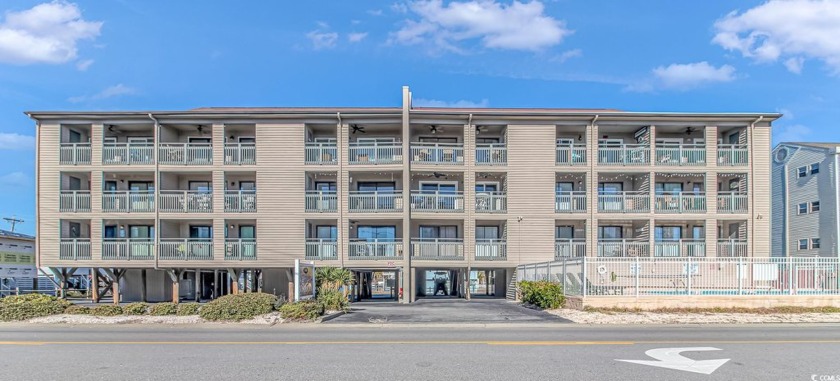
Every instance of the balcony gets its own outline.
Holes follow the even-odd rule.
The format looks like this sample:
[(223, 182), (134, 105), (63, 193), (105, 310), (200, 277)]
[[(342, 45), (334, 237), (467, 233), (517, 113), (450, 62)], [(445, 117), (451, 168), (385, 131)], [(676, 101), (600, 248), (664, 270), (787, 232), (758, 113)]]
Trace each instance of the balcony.
[(621, 144), (612, 146), (599, 146), (598, 151), (598, 163), (606, 165), (650, 165), (650, 147), (646, 144)]
[(154, 164), (154, 144), (150, 143), (138, 143), (105, 143), (102, 150), (102, 164), (107, 165), (147, 165)]
[(403, 200), (401, 191), (351, 191), (349, 195), (349, 212), (371, 213), (390, 212), (403, 212)]
[(206, 143), (161, 143), (159, 150), (159, 162), (163, 165), (211, 165), (213, 161), (213, 153), (212, 144)]
[(411, 239), (412, 247), (412, 258), (420, 260), (464, 260), (463, 243), (463, 239)]
[(59, 163), (63, 165), (87, 165), (91, 164), (91, 147), (90, 143), (61, 143), (60, 148), (60, 154)]
[(224, 164), (229, 165), (256, 165), (256, 145), (253, 143), (226, 143), (224, 147)]
[(209, 213), (213, 211), (213, 200), (212, 193), (201, 191), (183, 191), (178, 190), (174, 191), (160, 191), (160, 196), (159, 204), (160, 212), (169, 213)]
[(60, 242), (59, 259), (62, 260), (91, 260), (91, 243), (89, 238), (62, 238)]
[(748, 245), (746, 239), (720, 239), (717, 243), (717, 257), (748, 257)]
[(462, 143), (421, 143), (415, 142), (411, 144), (412, 162), (419, 164), (450, 165), (464, 165), (464, 151)]
[(634, 191), (628, 191), (626, 192), (618, 192), (598, 195), (598, 208), (599, 212), (618, 213), (646, 213), (650, 211), (650, 194), (646, 192)]
[(89, 190), (62, 190), (60, 193), (60, 199), (59, 212), (91, 212), (91, 195)]
[(558, 145), (556, 148), (556, 164), (565, 165), (586, 165), (587, 162), (586, 157), (586, 149), (585, 145), (579, 144), (567, 144), (565, 145)]
[(503, 261), (507, 260), (507, 250), (506, 240), (492, 239), (478, 239), (475, 244), (475, 261)]
[(475, 155), (476, 165), (507, 165), (507, 149), (505, 143), (498, 143), (496, 144), (483, 144), (477, 145)]
[(229, 191), (231, 190), (225, 192), (224, 205), (224, 211), (230, 213), (252, 213), (257, 211), (257, 196), (255, 191)]
[(337, 194), (333, 191), (306, 191), (305, 198), (305, 211), (310, 212), (337, 212)]
[(746, 193), (732, 192), (719, 192), (717, 196), (718, 213), (746, 213), (748, 210), (748, 196)]
[(155, 244), (153, 240), (149, 238), (130, 238), (126, 239), (104, 239), (102, 245), (102, 260), (150, 260), (154, 259), (155, 253)]
[(206, 239), (187, 239), (161, 239), (159, 258), (161, 260), (213, 260), (213, 244), (212, 240)]
[(748, 163), (748, 150), (747, 146), (738, 144), (718, 144), (718, 165), (723, 166), (746, 166)]
[(334, 240), (326, 239), (308, 238), (305, 243), (305, 260), (338, 260), (337, 249), (337, 242)]
[(627, 239), (603, 239), (599, 238), (597, 255), (600, 257), (648, 257), (650, 254), (650, 245), (647, 240)]
[(681, 240), (667, 241), (657, 241), (654, 245), (654, 257), (706, 257), (706, 245), (704, 240), (700, 239), (679, 239)]
[(140, 213), (145, 212), (155, 212), (154, 193), (150, 191), (104, 191), (102, 195), (102, 210), (105, 212), (136, 212)]
[(225, 249), (224, 260), (236, 260), (240, 261), (253, 260), (257, 260), (257, 244), (255, 239), (225, 239)]
[(586, 241), (583, 239), (555, 239), (555, 259), (586, 257)]
[(411, 195), (411, 205), (412, 211), (425, 212), (463, 212), (464, 208), (464, 197), (462, 192), (448, 193), (428, 193), (420, 191), (413, 191)]
[(657, 145), (655, 149), (656, 155), (655, 161), (656, 165), (671, 166), (686, 166), (705, 165), (706, 161), (706, 148), (704, 144), (673, 144), (669, 145)]
[(478, 213), (505, 213), (507, 210), (507, 197), (505, 193), (501, 192), (484, 192), (475, 194), (475, 211)]
[(706, 211), (706, 196), (704, 192), (698, 193), (687, 193), (665, 194), (657, 194), (655, 197), (655, 211), (659, 213), (701, 213)]
[(337, 161), (337, 150), (336, 143), (332, 142), (307, 142), (305, 145), (305, 164), (335, 164)]
[(403, 154), (402, 143), (396, 142), (391, 143), (377, 142), (351, 142), (349, 148), (349, 164), (401, 164), (403, 161)]
[(587, 199), (586, 192), (582, 191), (575, 191), (573, 192), (569, 192), (559, 193), (555, 195), (555, 212), (560, 213), (581, 213), (587, 211)]
[(367, 240), (351, 241), (349, 244), (349, 260), (399, 260), (403, 259), (403, 243), (391, 240), (375, 240)]

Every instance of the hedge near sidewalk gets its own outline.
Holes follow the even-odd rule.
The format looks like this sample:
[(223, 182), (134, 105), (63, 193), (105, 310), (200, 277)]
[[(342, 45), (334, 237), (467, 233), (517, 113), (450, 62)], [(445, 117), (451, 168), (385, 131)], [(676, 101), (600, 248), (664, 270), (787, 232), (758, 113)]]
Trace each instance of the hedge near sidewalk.
[(518, 286), (523, 302), (529, 304), (545, 309), (554, 309), (561, 308), (565, 303), (565, 299), (562, 288), (560, 284), (548, 281), (519, 281)]
[(40, 294), (26, 294), (28, 295), (10, 296), (0, 299), (0, 321), (10, 321), (25, 320), (38, 317), (60, 314), (73, 304), (68, 301), (52, 296)]
[(272, 312), (277, 301), (277, 297), (273, 295), (264, 293), (244, 293), (240, 294), (225, 295), (206, 304), (201, 307), (199, 314), (203, 319), (211, 321), (238, 321), (252, 318)]

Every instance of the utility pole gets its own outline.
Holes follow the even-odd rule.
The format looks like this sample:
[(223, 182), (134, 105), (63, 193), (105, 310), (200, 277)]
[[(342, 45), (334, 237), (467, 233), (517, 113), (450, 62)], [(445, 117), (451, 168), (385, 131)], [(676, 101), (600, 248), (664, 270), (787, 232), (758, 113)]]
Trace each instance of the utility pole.
[(16, 218), (15, 216), (14, 216), (10, 218), (8, 217), (4, 217), (3, 219), (8, 222), (11, 226), (11, 232), (14, 232), (17, 224), (25, 222), (24, 220)]

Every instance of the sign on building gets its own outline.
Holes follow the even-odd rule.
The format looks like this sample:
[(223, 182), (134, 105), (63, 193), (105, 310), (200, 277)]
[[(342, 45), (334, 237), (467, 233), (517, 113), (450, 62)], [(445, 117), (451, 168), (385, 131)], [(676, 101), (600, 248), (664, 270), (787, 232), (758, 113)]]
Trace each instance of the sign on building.
[(315, 287), (315, 266), (313, 262), (307, 262), (296, 259), (295, 263), (294, 280), (295, 291), (294, 298), (295, 301), (311, 299), (315, 297), (316, 288)]

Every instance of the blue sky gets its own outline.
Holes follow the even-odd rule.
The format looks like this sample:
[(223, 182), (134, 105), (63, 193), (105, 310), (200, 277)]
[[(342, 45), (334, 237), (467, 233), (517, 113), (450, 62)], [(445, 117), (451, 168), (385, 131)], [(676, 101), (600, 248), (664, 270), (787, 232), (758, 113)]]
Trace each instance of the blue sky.
[(0, 7), (0, 192), (0, 216), (16, 215), (26, 220), (18, 231), (34, 232), (34, 123), (21, 113), (26, 110), (185, 109), (202, 106), (398, 106), (402, 84), (411, 86), (416, 104), (500, 107), (600, 107), (639, 111), (780, 111), (787, 115), (775, 124), (774, 140), (840, 141), (840, 130), (833, 124), (840, 116), (840, 0), (751, 1), (647, 0), (514, 2), (509, 0), (409, 1), (348, 0), (291, 2), (237, 1), (91, 0), (61, 1), (1, 0)]

